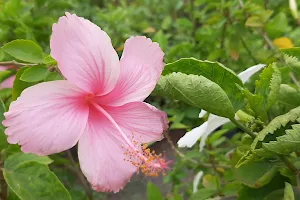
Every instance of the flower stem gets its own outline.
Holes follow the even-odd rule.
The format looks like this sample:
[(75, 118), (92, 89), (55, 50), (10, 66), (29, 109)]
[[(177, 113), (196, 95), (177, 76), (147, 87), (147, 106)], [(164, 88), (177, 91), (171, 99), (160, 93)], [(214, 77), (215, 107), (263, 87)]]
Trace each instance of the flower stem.
[(66, 153), (67, 156), (73, 166), (74, 167), (72, 167), (78, 178), (85, 189), (88, 197), (91, 200), (93, 200), (93, 193), (87, 182), (85, 178), (81, 172), (78, 168), (76, 163), (74, 159), (70, 150), (67, 150)]
[(239, 128), (245, 132), (253, 138), (257, 137), (255, 136), (257, 135), (253, 133), (250, 129), (246, 127), (235, 119), (236, 118), (231, 118), (233, 119), (230, 119), (232, 123), (233, 123)]

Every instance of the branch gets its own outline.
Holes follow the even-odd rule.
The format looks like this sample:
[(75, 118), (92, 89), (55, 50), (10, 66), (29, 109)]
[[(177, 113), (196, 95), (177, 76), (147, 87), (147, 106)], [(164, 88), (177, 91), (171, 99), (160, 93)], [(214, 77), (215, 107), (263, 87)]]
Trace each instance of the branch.
[(71, 162), (72, 166), (73, 164), (73, 169), (72, 171), (76, 174), (84, 188), (85, 188), (87, 194), (90, 200), (93, 200), (93, 195), (92, 191), (87, 182), (85, 178), (81, 172), (78, 168), (76, 163), (72, 155), (70, 150), (67, 150), (66, 153), (68, 158)]
[(167, 132), (165, 132), (164, 135), (168, 142), (171, 146), (171, 147), (178, 156), (189, 161), (190, 162), (197, 165), (202, 168), (214, 168), (214, 167), (218, 168), (231, 169), (231, 166), (227, 165), (218, 165), (212, 166), (211, 164), (207, 163), (200, 163), (195, 160), (194, 159), (185, 157), (185, 155), (177, 149), (174, 145)]
[(14, 60), (10, 61), (8, 61), (0, 62), (0, 66), (8, 66), (13, 65), (17, 67), (28, 66), (35, 66), (39, 64), (25, 63), (21, 63)]

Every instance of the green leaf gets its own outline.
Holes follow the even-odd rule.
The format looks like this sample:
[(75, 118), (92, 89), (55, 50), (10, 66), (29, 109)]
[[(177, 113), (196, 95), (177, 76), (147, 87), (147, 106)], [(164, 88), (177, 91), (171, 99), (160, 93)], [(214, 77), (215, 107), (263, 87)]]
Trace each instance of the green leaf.
[(11, 70), (3, 70), (5, 71), (0, 71), (0, 83), (4, 81), (4, 80), (8, 78), (14, 74), (15, 74), (15, 72)]
[(245, 90), (243, 91), (245, 95), (248, 100), (248, 104), (255, 115), (254, 116), (259, 118), (260, 119), (264, 122), (267, 122), (268, 120), (267, 110), (266, 109), (264, 103), (264, 98), (259, 94), (253, 94), (247, 90)]
[(157, 32), (153, 38), (153, 41), (157, 42), (158, 44), (159, 42), (160, 47), (165, 51), (168, 45), (168, 40), (165, 34), (161, 31), (161, 30)]
[(280, 167), (284, 166), (284, 164), (283, 163), (264, 161), (266, 160), (260, 160), (262, 161), (252, 162), (248, 162), (248, 163), (237, 168), (234, 168), (234, 174), (237, 180), (241, 181), (241, 182), (249, 187), (254, 188), (259, 188), (269, 183), (276, 174)]
[(20, 80), (27, 82), (36, 82), (44, 80), (49, 74), (50, 73), (47, 68), (48, 67), (42, 66), (32, 66), (34, 67), (30, 67), (24, 71), (24, 72), (21, 76)]
[[(280, 136), (284, 136), (285, 130), (293, 124), (297, 123), (300, 119), (300, 106), (291, 110), (287, 113), (283, 115), (278, 116), (271, 121), (264, 129), (259, 132), (251, 145), (251, 149), (243, 156), (237, 164), (237, 167), (247, 163), (252, 160), (259, 159), (261, 156), (266, 157), (270, 157), (275, 156), (277, 151), (271, 151), (271, 149), (275, 149), (271, 146), (275, 143), (276, 147), (280, 149), (281, 154), (285, 154), (286, 151), (290, 152), (296, 147), (292, 144), (287, 150), (281, 149), (285, 147), (281, 146), (281, 145), (285, 145), (290, 142), (291, 137), (298, 137), (297, 131), (299, 126), (295, 127), (297, 130), (291, 130), (286, 133), (291, 132), (292, 135), (281, 138)], [(278, 137), (285, 142), (280, 144), (277, 139)], [(273, 143), (270, 145), (265, 145), (271, 142)]]
[(264, 99), (266, 109), (268, 110), (277, 100), (278, 95), (281, 82), (281, 74), (279, 70), (275, 65), (276, 64), (272, 64), (268, 66), (268, 67), (264, 69), (260, 75), (260, 80), (256, 82), (256, 87), (255, 92), (256, 94), (260, 94)]
[(31, 86), (37, 84), (37, 82), (25, 82), (20, 79), (25, 70), (29, 69), (27, 68), (29, 67), (23, 67), (19, 69), (16, 75), (16, 78), (15, 78), (12, 90), (12, 100), (16, 100), (20, 95), (25, 88), (26, 90), (26, 88)]
[(192, 75), (194, 74), (186, 75), (188, 74), (178, 73), (174, 73), (163, 76), (161, 78), (158, 85), (159, 90), (163, 91), (167, 96), (183, 101), (191, 105), (205, 110), (208, 112), (221, 116), (229, 118), (234, 118), (234, 110), (232, 105), (226, 94), (219, 85), (202, 76)]
[(200, 189), (195, 193), (191, 196), (190, 200), (205, 200), (212, 196), (213, 195), (217, 193), (218, 192), (214, 189), (210, 188), (204, 188)]
[(23, 200), (41, 199), (46, 200), (71, 200), (70, 195), (66, 189), (53, 172), (51, 172), (47, 166), (43, 164), (39, 163), (35, 161), (31, 161), (29, 162), (25, 162), (20, 164), (12, 170), (3, 169), (3, 174), (6, 181), (9, 187)]
[(253, 15), (247, 19), (245, 25), (251, 27), (264, 27), (266, 22), (267, 22), (271, 15), (272, 15), (273, 11), (269, 10), (265, 10), (263, 11), (262, 11)]
[(45, 81), (50, 81), (59, 80), (63, 80), (62, 76), (56, 72), (50, 72), (46, 78), (45, 77)]
[(34, 63), (44, 63), (43, 54), (41, 47), (39, 46), (34, 42), (30, 40), (28, 40), (18, 39), (5, 44), (2, 48), (3, 51), (9, 54), (17, 59), (27, 62)]
[(285, 53), (284, 58), (285, 62), (290, 69), (294, 72), (298, 74), (300, 74), (300, 63), (299, 58), (298, 58), (294, 56), (290, 56), (286, 54)]
[(13, 17), (15, 17), (19, 15), (21, 8), (21, 1), (19, 0), (10, 0), (6, 1), (6, 2), (3, 7), (3, 13), (6, 15)]
[[(282, 189), (284, 186), (284, 181), (286, 181), (282, 176), (276, 175), (271, 181), (270, 183), (260, 188), (252, 188), (245, 186), (243, 186), (241, 190), (238, 193), (238, 199), (236, 200), (264, 200), (264, 199), (267, 195), (273, 191), (280, 189)], [(271, 199), (274, 200), (278, 200), (276, 199)]]
[(285, 182), (284, 197), (284, 199), (282, 200), (295, 200), (294, 196), (294, 192), (292, 187), (289, 183)]
[(299, 61), (300, 59), (300, 47), (296, 47), (292, 48), (280, 49), (281, 51), (291, 56), (296, 57)]
[(179, 72), (184, 73), (189, 75), (190, 74), (202, 76), (214, 82), (220, 86), (225, 92), (229, 98), (235, 110), (236, 111), (240, 109), (244, 104), (244, 99), (243, 95), (237, 87), (236, 85), (243, 86), (243, 84), (239, 77), (231, 70), (227, 68), (221, 64), (217, 62), (205, 61), (198, 60), (193, 58), (184, 58), (174, 62), (166, 65), (162, 74), (167, 75), (174, 72)]
[(18, 153), (16, 153), (10, 156), (5, 160), (5, 164), (4, 165), (5, 169), (9, 170), (13, 170), (20, 164), (31, 161), (35, 161), (40, 163), (43, 164), (47, 165), (53, 162), (48, 156), (38, 156), (34, 154), (28, 154), (20, 152)]
[(286, 84), (282, 84), (280, 87), (279, 95), (278, 100), (281, 103), (289, 107), (291, 109), (300, 106), (300, 92), (294, 88)]
[(150, 182), (148, 182), (147, 187), (147, 194), (148, 200), (163, 200), (163, 197), (158, 187), (152, 183)]
[(2, 121), (5, 119), (4, 114), (5, 111), (6, 113), (6, 108), (1, 98), (0, 100), (0, 123), (1, 121), (0, 128), (0, 151), (1, 151), (6, 148), (8, 147), (7, 137), (4, 132), (4, 128), (5, 129), (3, 125), (2, 126)]
[[(287, 134), (277, 137), (276, 136), (276, 141), (271, 141), (267, 143), (263, 143), (262, 145), (265, 150), (270, 151), (276, 154), (287, 155), (293, 152), (298, 151), (300, 150), (300, 124), (294, 124), (293, 126), (292, 124), (292, 129), (289, 129), (284, 132)], [(298, 119), (298, 122), (300, 122), (300, 119)]]

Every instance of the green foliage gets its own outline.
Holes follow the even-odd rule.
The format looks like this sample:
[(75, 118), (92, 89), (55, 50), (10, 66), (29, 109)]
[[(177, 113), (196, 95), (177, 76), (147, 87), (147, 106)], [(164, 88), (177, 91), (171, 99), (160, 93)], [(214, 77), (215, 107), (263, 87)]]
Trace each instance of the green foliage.
[(12, 90), (12, 99), (15, 100), (19, 97), (23, 90), (37, 83), (35, 82), (26, 82), (21, 80), (21, 77), (26, 70), (31, 69), (27, 67), (23, 67), (19, 69), (16, 75), (16, 78), (15, 78)]
[(20, 60), (27, 62), (36, 63), (43, 63), (44, 59), (43, 58), (43, 53), (41, 47), (38, 46), (35, 42), (28, 40), (15, 40), (5, 44), (1, 49), (5, 52), (9, 54), (13, 57)]
[[(18, 97), (24, 89), (40, 82), (59, 80), (63, 79), (56, 62), (50, 55), (51, 26), (67, 11), (86, 18), (99, 26), (111, 37), (113, 45), (120, 57), (126, 40), (133, 35), (145, 35), (158, 43), (165, 53), (164, 62), (167, 63), (155, 92), (147, 98), (148, 102), (167, 112), (170, 124), (170, 135), (176, 137), (200, 125), (210, 117), (210, 113), (233, 119), (235, 115), (239, 117), (239, 123), (227, 123), (209, 135), (206, 141), (206, 147), (201, 153), (197, 145), (186, 151), (176, 150), (179, 156), (164, 180), (170, 190), (165, 191), (149, 182), (147, 186), (148, 199), (159, 199), (164, 200), (236, 198), (243, 200), (294, 199), (299, 198), (295, 172), (284, 162), (289, 161), (298, 171), (300, 167), (298, 156), (300, 137), (300, 101), (299, 90), (300, 70), (300, 40), (299, 19), (292, 17), (288, 1), (281, 0), (275, 1), (247, 1), (173, 0), (167, 1), (155, 0), (85, 1), (75, 0), (55, 1), (33, 0), (0, 0), (0, 46), (0, 64), (9, 68), (0, 72), (0, 115), (1, 121), (5, 118), (3, 114), (8, 108), (10, 103)], [(78, 163), (70, 162), (63, 153), (45, 157), (21, 153), (20, 146), (8, 144), (4, 133), (5, 129), (1, 124), (0, 133), (0, 164), (8, 185), (8, 199), (89, 199), (86, 185), (81, 183), (75, 176), (74, 170)], [(258, 76), (254, 76), (244, 85), (236, 74), (260, 62), (269, 66)], [(203, 171), (204, 175), (198, 185), (196, 192), (192, 190), (192, 178), (198, 171)], [(2, 83), (16, 73), (16, 78), (12, 88), (2, 88)], [(94, 199), (106, 199), (105, 194), (93, 192)], [(209, 112), (200, 120), (198, 115), (202, 108)], [(245, 131), (253, 133), (256, 137), (245, 136)], [(122, 199), (130, 192), (121, 193)], [(52, 172), (47, 168), (50, 163)], [(70, 196), (63, 185), (68, 188)], [(236, 124), (244, 131), (237, 129)]]
[(25, 70), (22, 74), (20, 78), (21, 81), (28, 82), (36, 82), (44, 80), (49, 74), (50, 73), (47, 68), (48, 67), (42, 66), (34, 66)]
[(40, 198), (52, 200), (53, 199), (57, 199), (66, 200), (71, 198), (68, 192), (63, 185), (55, 175), (53, 172), (51, 172), (47, 166), (38, 162), (34, 161), (30, 161), (26, 162), (22, 162), (20, 163), (12, 169), (4, 169), (3, 171), (4, 177), (9, 187), (23, 200), (41, 199)]
[(166, 65), (162, 75), (167, 75), (173, 72), (181, 72), (189, 75), (190, 74), (202, 76), (214, 82), (220, 86), (225, 92), (231, 101), (234, 107), (235, 111), (239, 110), (243, 104), (244, 100), (242, 94), (238, 89), (236, 85), (237, 84), (241, 86), (243, 85), (242, 82), (233, 71), (225, 67), (220, 63), (216, 62), (206, 61), (197, 60), (193, 58), (187, 59), (181, 59), (173, 63), (170, 63)]
[(161, 90), (170, 97), (181, 100), (189, 104), (215, 114), (218, 115), (230, 118), (234, 117), (234, 110), (232, 105), (228, 97), (221, 87), (215, 83), (204, 77), (191, 74), (189, 75), (180, 72), (176, 73), (172, 73), (168, 75), (162, 77), (159, 83), (159, 89)]
[(147, 187), (147, 194), (148, 200), (163, 200), (163, 197), (158, 187), (153, 184), (154, 183), (148, 182)]

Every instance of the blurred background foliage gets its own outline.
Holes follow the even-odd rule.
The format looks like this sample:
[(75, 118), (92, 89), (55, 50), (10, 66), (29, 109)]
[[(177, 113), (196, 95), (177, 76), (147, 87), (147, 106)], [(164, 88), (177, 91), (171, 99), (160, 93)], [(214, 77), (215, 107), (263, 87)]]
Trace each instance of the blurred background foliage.
[[(138, 35), (144, 35), (159, 43), (165, 53), (165, 62), (170, 63), (184, 57), (193, 57), (203, 60), (217, 61), (222, 63), (227, 67), (238, 73), (258, 63), (268, 64), (280, 59), (277, 48), (286, 48), (300, 45), (300, 20), (297, 14), (290, 12), (289, 1), (285, 0), (171, 0), (159, 0), (0, 0), (0, 46), (15, 39), (29, 39), (35, 41), (42, 47), (44, 52), (49, 53), (49, 41), (51, 33), (51, 26), (67, 11), (88, 19), (99, 26), (108, 33), (117, 52), (121, 55), (125, 40), (131, 36)], [(237, 193), (242, 186), (234, 177), (233, 172), (223, 165), (230, 163), (230, 158), (226, 153), (241, 143), (241, 134), (238, 134), (233, 125), (229, 123), (207, 140), (208, 148), (199, 154), (197, 145), (183, 155), (179, 152), (172, 169), (164, 179), (164, 183), (171, 186), (166, 190), (162, 191), (164, 198), (156, 186), (150, 183), (147, 187), (149, 200), (159, 200), (165, 198), (170, 200), (191, 199), (197, 200), (206, 199), (216, 194), (227, 195), (235, 199)], [(169, 135), (177, 134), (176, 130), (181, 129), (181, 134), (204, 122), (198, 116), (200, 110), (180, 102), (164, 98), (154, 93), (146, 100), (167, 112), (171, 123)], [(59, 154), (51, 156), (54, 161), (51, 168), (63, 182), (69, 190), (74, 199), (87, 199), (82, 185), (77, 184), (71, 170), (59, 166), (66, 165), (73, 161)], [(198, 192), (193, 194), (193, 179), (200, 169), (206, 174), (198, 187)], [(114, 199), (113, 195), (101, 194), (94, 194), (94, 199)], [(12, 60), (12, 58), (0, 51), (0, 61)], [(247, 86), (252, 87), (254, 81), (250, 81)], [(218, 165), (213, 167), (215, 160)], [(226, 186), (221, 188), (222, 184)]]

